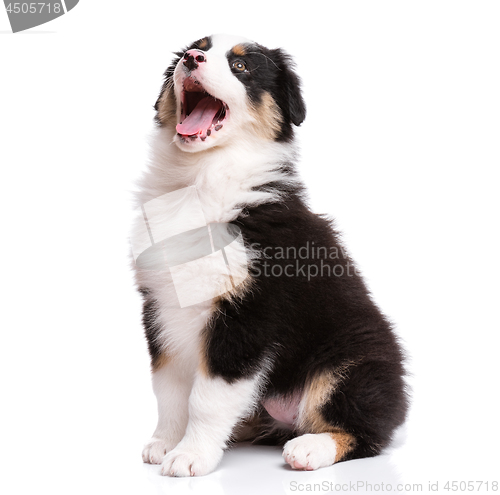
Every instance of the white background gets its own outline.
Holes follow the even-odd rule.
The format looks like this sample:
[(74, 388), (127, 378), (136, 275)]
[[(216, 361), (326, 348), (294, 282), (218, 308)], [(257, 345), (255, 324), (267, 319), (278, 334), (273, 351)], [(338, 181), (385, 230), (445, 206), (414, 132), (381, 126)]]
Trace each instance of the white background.
[[(1, 435), (0, 486), (5, 494), (48, 493), (52, 494), (293, 493), (313, 482), (353, 483), (421, 483), (423, 491), (438, 480), (441, 494), (446, 481), (498, 481), (498, 332), (499, 226), (498, 181), (500, 122), (500, 4), (492, 1), (368, 1), (318, 3), (118, 1), (84, 1), (58, 20), (23, 33), (11, 34), (6, 12), (0, 9), (0, 113), (1, 289)], [(297, 134), (302, 148), (301, 172), (308, 186), (314, 211), (332, 214), (380, 306), (395, 323), (409, 353), (413, 402), (409, 421), (386, 456), (341, 464), (312, 473), (293, 472), (283, 464), (278, 449), (244, 446), (227, 453), (216, 472), (204, 478), (175, 480), (159, 477), (159, 466), (143, 466), (140, 454), (156, 423), (156, 408), (149, 378), (149, 362), (140, 322), (140, 300), (134, 289), (128, 257), (128, 231), (131, 220), (131, 191), (147, 157), (147, 134), (152, 129), (153, 106), (172, 52), (202, 36), (219, 32), (241, 34), (270, 47), (282, 46), (294, 56), (303, 84), (309, 115)]]

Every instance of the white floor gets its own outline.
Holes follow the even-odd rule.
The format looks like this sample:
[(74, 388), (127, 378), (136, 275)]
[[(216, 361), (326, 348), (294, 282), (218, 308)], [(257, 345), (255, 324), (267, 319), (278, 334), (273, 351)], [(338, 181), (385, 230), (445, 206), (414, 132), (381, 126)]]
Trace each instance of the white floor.
[(182, 479), (162, 479), (159, 475), (159, 468), (154, 466), (145, 466), (148, 481), (156, 488), (158, 494), (209, 493), (224, 495), (229, 494), (263, 494), (297, 493), (311, 490), (307, 486), (320, 485), (319, 492), (338, 491), (343, 487), (352, 492), (353, 487), (362, 492), (370, 483), (374, 485), (382, 483), (389, 484), (395, 489), (404, 481), (390, 455), (385, 455), (371, 461), (365, 460), (354, 461), (312, 472), (296, 472), (284, 463), (281, 457), (281, 449), (275, 447), (257, 446), (243, 444), (235, 447), (227, 453), (218, 470), (209, 477), (188, 480)]
[(126, 478), (119, 481), (116, 488), (132, 493), (140, 487), (140, 493), (163, 494), (267, 495), (301, 493), (366, 493), (384, 492), (401, 493), (449, 493), (453, 491), (483, 493), (497, 491), (499, 478), (497, 443), (499, 437), (496, 431), (490, 436), (480, 427), (475, 431), (473, 418), (468, 424), (460, 425), (457, 416), (446, 423), (425, 425), (418, 423), (419, 417), (413, 417), (414, 429), (410, 423), (399, 430), (391, 448), (379, 457), (346, 462), (312, 472), (295, 471), (282, 461), (281, 448), (246, 444), (236, 445), (226, 453), (216, 472), (204, 477), (183, 479), (166, 478), (160, 475), (160, 467), (129, 462)]
[[(464, 417), (459, 412), (444, 422), (438, 410), (434, 424), (425, 415), (413, 414), (408, 425), (398, 432), (393, 447), (384, 454), (374, 458), (345, 462), (313, 472), (294, 471), (283, 462), (280, 448), (239, 444), (226, 452), (220, 465), (211, 475), (195, 478), (168, 478), (160, 475), (160, 466), (143, 464), (140, 457), (142, 444), (139, 439), (142, 429), (141, 418), (136, 417), (128, 430), (124, 426), (124, 421), (109, 422), (111, 416), (105, 412), (98, 424), (99, 412), (91, 407), (78, 417), (82, 424), (71, 425), (69, 418), (54, 421), (47, 430), (37, 431), (31, 439), (20, 432), (8, 431), (6, 440), (10, 446), (4, 461), (0, 486), (5, 494), (116, 494), (166, 495), (181, 494), (236, 495), (273, 495), (299, 493), (368, 493), (382, 492), (403, 493), (450, 493), (453, 482), (473, 482), (474, 493), (495, 492), (493, 482), (499, 480), (498, 459), (498, 432), (494, 427), (488, 435), (489, 426), (475, 420), (471, 408)], [(87, 415), (94, 429), (90, 428), (84, 422)], [(124, 410), (123, 415), (132, 419), (128, 411)], [(446, 482), (450, 482), (450, 491), (445, 490)]]
[[(488, 450), (489, 438), (477, 438), (477, 443), (470, 440), (476, 433), (462, 429), (457, 433), (455, 442), (447, 445), (443, 442), (447, 429), (444, 424), (442, 437), (434, 436), (431, 426), (428, 437), (421, 426), (415, 430), (423, 433), (408, 439), (411, 428), (405, 428), (399, 431), (395, 441), (395, 446), (376, 458), (346, 462), (313, 472), (294, 471), (282, 461), (280, 448), (239, 443), (225, 454), (221, 464), (213, 474), (197, 478), (168, 478), (161, 476), (159, 466), (142, 464), (138, 455), (132, 456), (130, 447), (114, 452), (115, 459), (100, 466), (93, 465), (90, 469), (79, 470), (78, 465), (71, 469), (72, 462), (63, 462), (65, 469), (57, 472), (58, 481), (54, 481), (54, 493), (59, 493), (57, 486), (61, 479), (68, 479), (68, 493), (83, 493), (82, 487), (95, 493), (146, 494), (159, 494), (270, 495), (301, 493), (373, 493), (377, 492), (410, 493), (451, 492), (455, 481), (459, 490), (467, 486), (469, 491), (482, 493), (495, 491), (494, 481), (498, 481), (498, 456), (494, 455), (495, 449)], [(98, 458), (104, 457), (100, 451)]]

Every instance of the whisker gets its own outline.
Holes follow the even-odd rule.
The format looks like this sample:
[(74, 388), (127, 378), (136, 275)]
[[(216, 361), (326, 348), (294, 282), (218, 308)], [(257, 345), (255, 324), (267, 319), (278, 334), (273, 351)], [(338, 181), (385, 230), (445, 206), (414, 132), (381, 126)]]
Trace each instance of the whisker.
[(247, 52), (245, 53), (254, 54), (258, 54), (263, 56), (268, 60), (272, 62), (278, 70), (281, 70), (279, 66), (270, 58), (266, 55), (260, 52)]

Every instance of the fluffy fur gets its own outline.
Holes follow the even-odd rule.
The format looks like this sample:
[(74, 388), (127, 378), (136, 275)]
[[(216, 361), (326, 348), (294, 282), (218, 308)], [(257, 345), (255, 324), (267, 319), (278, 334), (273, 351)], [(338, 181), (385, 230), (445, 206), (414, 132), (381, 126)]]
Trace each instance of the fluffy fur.
[[(231, 439), (286, 443), (283, 456), (293, 469), (317, 469), (340, 461), (377, 455), (390, 441), (394, 429), (404, 421), (407, 408), (402, 351), (389, 323), (370, 298), (367, 288), (341, 245), (329, 219), (311, 212), (305, 202), (303, 186), (295, 170), (294, 128), (305, 119), (305, 107), (291, 58), (280, 49), (271, 50), (242, 38), (218, 35), (201, 39), (179, 53), (165, 73), (165, 81), (155, 106), (157, 123), (149, 166), (140, 182), (137, 207), (168, 193), (194, 186), (207, 223), (235, 225), (241, 234), (242, 249), (236, 249), (228, 264), (245, 282), (229, 285), (227, 272), (206, 260), (194, 269), (182, 265), (174, 272), (199, 284), (217, 284), (226, 291), (210, 300), (182, 307), (173, 279), (174, 270), (151, 270), (136, 266), (136, 281), (145, 301), (143, 320), (152, 362), (153, 388), (158, 400), (159, 425), (142, 453), (145, 462), (162, 464), (162, 474), (174, 476), (204, 475), (215, 469)], [(140, 238), (140, 218), (132, 234)]]

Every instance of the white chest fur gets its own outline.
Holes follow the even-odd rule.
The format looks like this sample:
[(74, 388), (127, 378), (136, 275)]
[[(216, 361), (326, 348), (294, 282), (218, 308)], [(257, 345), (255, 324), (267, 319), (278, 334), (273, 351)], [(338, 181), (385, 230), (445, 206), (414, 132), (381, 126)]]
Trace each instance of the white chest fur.
[[(228, 223), (236, 219), (244, 207), (279, 200), (279, 193), (255, 190), (259, 186), (272, 182), (297, 180), (284, 175), (281, 166), (295, 160), (295, 150), (289, 145), (258, 140), (243, 136), (235, 141), (239, 145), (208, 149), (200, 153), (188, 153), (180, 150), (172, 141), (172, 135), (167, 129), (159, 128), (153, 137), (151, 158), (149, 167), (139, 183), (139, 191), (136, 196), (138, 216), (132, 235), (132, 244), (136, 243), (141, 236), (144, 245), (144, 214), (156, 202), (161, 214), (161, 198), (181, 190), (195, 192), (204, 224), (219, 223)], [(256, 254), (244, 248), (240, 238), (232, 245), (232, 249), (225, 249), (223, 259), (221, 254), (214, 253), (205, 259), (177, 265), (158, 271), (145, 269), (135, 265), (138, 286), (149, 290), (149, 296), (156, 301), (157, 319), (162, 329), (157, 344), (171, 352), (198, 356), (199, 337), (214, 309), (213, 298), (196, 296), (197, 291), (203, 294), (209, 293), (205, 289), (215, 288), (215, 295), (226, 294), (228, 298), (247, 277), (247, 265)], [(191, 214), (179, 220), (174, 211), (164, 210), (166, 222), (180, 225), (178, 231), (187, 231), (200, 225), (200, 220)], [(160, 213), (155, 218), (158, 224), (152, 227), (161, 230), (162, 218)], [(190, 249), (198, 249), (192, 242)], [(179, 292), (181, 286), (188, 290)], [(138, 253), (134, 252), (134, 262)]]

